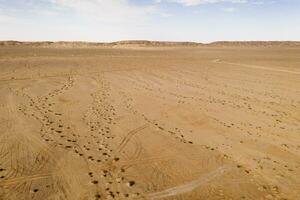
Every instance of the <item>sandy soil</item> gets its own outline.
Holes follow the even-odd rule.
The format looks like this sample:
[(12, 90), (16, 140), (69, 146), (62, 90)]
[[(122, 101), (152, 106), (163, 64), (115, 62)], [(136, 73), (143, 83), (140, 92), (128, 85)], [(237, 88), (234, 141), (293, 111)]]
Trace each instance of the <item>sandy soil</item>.
[(46, 48), (21, 46), (4, 46), (0, 49), (0, 199), (6, 200), (35, 199), (84, 199), (185, 199), (189, 200), (226, 199), (300, 199), (300, 47), (277, 47), (273, 48), (245, 47), (143, 48), (138, 49), (98, 48)]

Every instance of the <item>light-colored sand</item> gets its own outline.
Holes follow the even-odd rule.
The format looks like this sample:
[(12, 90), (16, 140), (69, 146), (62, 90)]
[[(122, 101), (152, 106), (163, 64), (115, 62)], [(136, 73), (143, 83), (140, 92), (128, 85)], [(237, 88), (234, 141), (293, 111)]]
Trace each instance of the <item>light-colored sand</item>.
[(273, 48), (233, 46), (229, 47), (205, 46), (182, 48), (157, 48), (122, 49), (105, 47), (91, 48), (46, 48), (25, 46), (21, 45), (15, 46), (1, 46), (0, 54), (0, 200), (36, 199), (84, 199), (184, 199), (188, 200), (225, 199), (300, 199), (300, 47), (278, 47)]

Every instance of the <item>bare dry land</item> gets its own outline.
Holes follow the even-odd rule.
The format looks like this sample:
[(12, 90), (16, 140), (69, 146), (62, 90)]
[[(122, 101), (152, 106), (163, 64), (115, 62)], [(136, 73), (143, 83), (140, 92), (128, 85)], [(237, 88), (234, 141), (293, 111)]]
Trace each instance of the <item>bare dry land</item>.
[(288, 44), (288, 45), (261, 43), (253, 45), (220, 43), (209, 45), (186, 44), (175, 47), (138, 47), (125, 42), (120, 44), (78, 47), (66, 47), (50, 45), (46, 48), (38, 45), (12, 45), (8, 43), (0, 47), (0, 200), (47, 199), (51, 200), (130, 199), (172, 199), (195, 200), (226, 199), (281, 199), (300, 200), (300, 46)]

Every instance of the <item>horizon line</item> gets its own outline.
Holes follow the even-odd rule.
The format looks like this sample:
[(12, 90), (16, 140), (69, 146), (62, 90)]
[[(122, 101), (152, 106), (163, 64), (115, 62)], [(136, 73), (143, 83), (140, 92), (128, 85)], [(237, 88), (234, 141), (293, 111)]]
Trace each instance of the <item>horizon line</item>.
[(177, 40), (169, 40), (171, 41), (165, 40), (146, 40), (140, 39), (134, 40), (126, 40), (106, 41), (97, 41), (77, 40), (0, 40), (0, 43), (7, 42), (28, 43), (79, 43), (100, 44), (113, 44), (118, 43), (122, 44), (123, 43), (144, 43), (142, 42), (149, 43), (180, 43), (201, 44), (206, 44), (223, 43), (221, 42), (228, 43), (232, 43), (237, 42), (246, 43), (265, 42), (286, 43), (291, 43), (295, 42), (296, 43), (300, 42), (300, 40), (217, 40), (209, 42), (187, 41), (189, 40), (183, 41)]

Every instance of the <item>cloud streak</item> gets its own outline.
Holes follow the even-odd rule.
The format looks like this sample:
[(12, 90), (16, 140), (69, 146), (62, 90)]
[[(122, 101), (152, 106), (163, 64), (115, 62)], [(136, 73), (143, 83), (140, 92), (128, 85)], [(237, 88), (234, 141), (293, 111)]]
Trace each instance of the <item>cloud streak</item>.
[(186, 6), (195, 6), (203, 4), (207, 4), (222, 3), (226, 2), (227, 3), (246, 3), (249, 1), (247, 0), (159, 0), (155, 2), (163, 2), (163, 1), (176, 3)]
[(237, 11), (237, 9), (232, 7), (227, 7), (229, 8), (223, 8), (222, 10), (225, 12), (231, 13)]
[(91, 17), (95, 18), (100, 21), (111, 22), (131, 22), (135, 20), (137, 21), (142, 19), (146, 17), (150, 13), (154, 12), (154, 6), (138, 6), (130, 4), (128, 0), (83, 0), (85, 1), (79, 0), (49, 0), (52, 4), (59, 8), (64, 8), (76, 12), (82, 16), (87, 17)]

